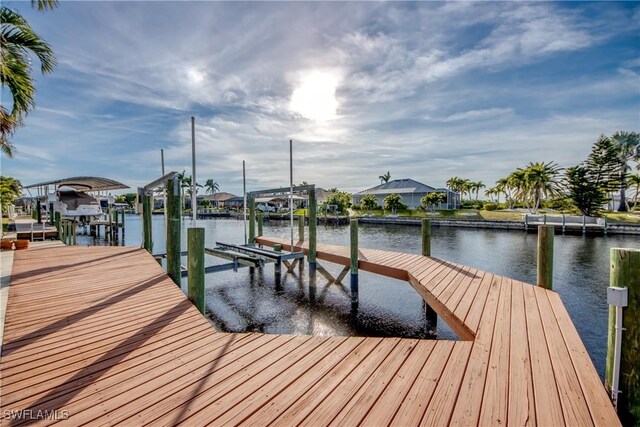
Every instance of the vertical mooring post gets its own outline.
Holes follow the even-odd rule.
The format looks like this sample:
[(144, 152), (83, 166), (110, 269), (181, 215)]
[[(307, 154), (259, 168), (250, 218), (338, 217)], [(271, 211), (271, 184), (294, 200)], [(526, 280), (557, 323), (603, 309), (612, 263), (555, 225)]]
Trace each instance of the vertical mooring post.
[(117, 241), (119, 237), (118, 231), (119, 227), (119, 212), (118, 210), (114, 208), (113, 211), (113, 238), (116, 242)]
[(537, 285), (547, 289), (552, 289), (553, 273), (553, 254), (554, 226), (539, 225), (538, 228), (537, 264)]
[(351, 299), (352, 307), (357, 306), (359, 301), (358, 292), (358, 219), (350, 219), (350, 256), (351, 278)]
[[(144, 247), (149, 253), (153, 253), (152, 228), (152, 207), (151, 196), (147, 194), (143, 194), (143, 229), (144, 239), (143, 243)], [(110, 226), (110, 231), (114, 227)]]
[(305, 215), (303, 214), (298, 216), (298, 239), (300, 242), (304, 242), (305, 238)]
[(255, 198), (251, 195), (248, 202), (249, 206), (249, 221), (248, 244), (254, 244), (255, 242), (256, 209), (255, 204)]
[(54, 215), (54, 225), (59, 235), (61, 231), (61, 216), (60, 212), (55, 212)]
[(615, 348), (616, 325), (617, 321), (616, 308), (611, 304), (609, 308), (608, 342), (605, 378), (606, 385), (609, 392), (616, 382), (618, 383), (617, 404), (617, 411), (623, 425), (640, 425), (640, 378), (638, 374), (638, 366), (640, 366), (640, 249), (622, 248), (610, 248), (610, 287), (627, 288), (627, 306), (623, 308), (620, 336), (621, 336), (619, 367), (619, 381), (614, 382)]
[(181, 205), (180, 184), (178, 179), (175, 177), (167, 181), (166, 186), (166, 195), (165, 206), (167, 222), (166, 225), (166, 259), (167, 273), (177, 286), (181, 288)]
[(75, 221), (72, 224), (72, 243), (73, 245), (77, 245), (77, 225)]
[(317, 210), (315, 189), (312, 189), (309, 193), (308, 209), (309, 215), (309, 231), (308, 254), (307, 258), (310, 272), (316, 270), (317, 234), (317, 223), (316, 212)]
[[(429, 335), (434, 337), (437, 333), (437, 312), (423, 300), (423, 304), (425, 316), (425, 332)], [(422, 256), (431, 256), (431, 220), (426, 218), (421, 220), (422, 228), (421, 226), (422, 242)]]
[[(278, 287), (280, 284), (282, 273), (281, 274), (282, 266), (282, 261), (279, 259), (277, 259), (274, 264), (275, 283)], [(273, 248), (275, 253), (276, 252), (281, 252), (282, 248), (282, 244), (275, 244)]]
[(257, 215), (257, 235), (259, 236), (263, 236), (263, 223), (264, 221), (263, 214), (262, 212), (258, 212)]
[(431, 256), (431, 219), (423, 218), (421, 222), (422, 247), (422, 256)]
[(562, 215), (562, 234), (565, 234), (566, 226), (566, 218), (564, 212)]
[(586, 217), (584, 214), (582, 217), (582, 234), (586, 234)]
[(202, 314), (205, 314), (205, 294), (204, 290), (205, 272), (204, 258), (205, 234), (204, 228), (189, 228), (187, 232), (188, 254), (188, 297)]
[(40, 199), (37, 199), (36, 208), (36, 219), (38, 224), (42, 224), (41, 209), (41, 203)]

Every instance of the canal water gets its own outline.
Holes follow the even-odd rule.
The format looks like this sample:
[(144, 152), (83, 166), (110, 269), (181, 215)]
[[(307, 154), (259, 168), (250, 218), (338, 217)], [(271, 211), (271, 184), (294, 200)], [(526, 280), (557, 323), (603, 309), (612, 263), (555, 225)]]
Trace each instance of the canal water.
[[(315, 297), (310, 298), (306, 267), (301, 274), (296, 267), (294, 274), (285, 274), (280, 284), (276, 284), (272, 264), (251, 274), (248, 268), (206, 275), (206, 306), (212, 322), (219, 330), (233, 332), (291, 333), (296, 334), (388, 336), (426, 338), (422, 300), (415, 290), (405, 282), (361, 272), (359, 293), (360, 303), (357, 312), (351, 310), (348, 278), (344, 286), (330, 285), (318, 273)], [(611, 235), (603, 237), (555, 235), (554, 290), (559, 293), (577, 328), (598, 371), (603, 375), (606, 355), (606, 334), (608, 311), (606, 303), (606, 290), (609, 278), (609, 249), (613, 247), (640, 247), (638, 236)], [(513, 231), (439, 227), (432, 227), (432, 255), (439, 258), (530, 283), (536, 281), (536, 235)], [(420, 253), (420, 228), (409, 226), (362, 225), (359, 232), (360, 247)], [(206, 229), (206, 247), (213, 247), (218, 242), (238, 244), (244, 242), (243, 222), (235, 219), (198, 220), (197, 225)], [(349, 245), (349, 227), (318, 226), (319, 243)], [(139, 247), (141, 240), (141, 224), (138, 216), (127, 216), (125, 245)], [(164, 220), (162, 216), (153, 216), (154, 253), (165, 252)], [(288, 223), (273, 221), (264, 225), (264, 235), (288, 238), (290, 234)], [(438, 338), (456, 339), (455, 334), (439, 319)], [(340, 271), (341, 267), (319, 260), (335, 277)], [(228, 261), (207, 256), (206, 265), (224, 264)], [(191, 222), (185, 219), (183, 223), (183, 237)], [(77, 243), (95, 244), (86, 236)]]

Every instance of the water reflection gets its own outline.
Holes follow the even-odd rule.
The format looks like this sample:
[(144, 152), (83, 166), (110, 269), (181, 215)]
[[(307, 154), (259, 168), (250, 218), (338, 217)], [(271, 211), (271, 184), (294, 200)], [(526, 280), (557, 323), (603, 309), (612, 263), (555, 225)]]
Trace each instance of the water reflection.
[[(230, 271), (208, 275), (206, 279), (206, 304), (214, 324), (221, 330), (234, 332), (249, 331), (327, 335), (355, 335), (411, 337), (426, 338), (424, 311), (421, 298), (408, 283), (361, 272), (359, 284), (359, 307), (352, 312), (349, 285), (328, 284), (324, 277), (309, 271), (306, 265), (302, 271), (297, 268), (290, 274), (284, 267), (281, 283), (276, 283), (273, 264), (261, 269), (242, 268), (236, 273)], [(602, 373), (604, 369), (607, 320), (606, 289), (608, 285), (609, 247), (638, 247), (638, 236), (610, 236), (603, 237), (555, 235), (554, 288), (561, 296), (598, 370)], [(513, 231), (434, 227), (432, 231), (432, 252), (435, 257), (531, 283), (536, 281), (536, 235)], [(378, 226), (362, 224), (360, 228), (360, 246), (365, 247), (419, 253), (421, 244), (418, 227)], [(231, 219), (200, 220), (197, 225), (206, 228), (206, 246), (215, 246), (215, 242), (240, 243), (243, 238), (242, 222)], [(349, 237), (348, 227), (319, 226), (319, 242), (348, 245)], [(141, 239), (140, 220), (134, 216), (128, 216), (124, 244), (139, 247)], [(164, 252), (164, 225), (162, 216), (154, 216), (153, 221), (154, 247), (156, 252)], [(265, 235), (289, 238), (288, 224), (273, 221), (264, 225)], [(455, 339), (455, 335), (440, 321), (437, 338)], [(335, 278), (342, 267), (320, 261)], [(77, 239), (80, 244), (100, 244), (87, 235)], [(228, 262), (207, 256), (207, 265)], [(182, 226), (185, 235), (187, 223)], [(183, 239), (183, 250), (187, 242)]]

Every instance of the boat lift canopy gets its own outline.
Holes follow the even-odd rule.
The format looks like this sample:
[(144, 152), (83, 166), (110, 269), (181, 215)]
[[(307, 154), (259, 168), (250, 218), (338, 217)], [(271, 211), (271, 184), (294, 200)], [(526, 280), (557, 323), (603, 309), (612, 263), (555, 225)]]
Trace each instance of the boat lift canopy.
[(130, 188), (128, 186), (117, 181), (106, 178), (84, 176), (86, 177), (74, 177), (49, 181), (25, 186), (24, 189), (37, 188), (43, 188), (52, 185), (57, 188), (64, 187), (68, 187), (75, 190), (87, 192), (90, 191), (105, 191)]

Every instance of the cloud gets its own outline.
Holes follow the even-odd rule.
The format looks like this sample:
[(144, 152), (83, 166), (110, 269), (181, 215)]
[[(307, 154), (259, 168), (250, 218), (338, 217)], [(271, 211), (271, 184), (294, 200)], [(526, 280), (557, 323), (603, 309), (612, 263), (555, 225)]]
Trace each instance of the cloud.
[[(214, 178), (225, 192), (240, 192), (242, 160), (246, 160), (250, 188), (281, 186), (288, 182), (288, 139), (294, 139), (294, 180), (355, 191), (376, 184), (378, 174), (390, 170), (394, 178), (411, 177), (439, 187), (453, 174), (490, 182), (531, 161), (555, 160), (565, 167), (584, 157), (598, 135), (619, 129), (638, 130), (637, 61), (639, 49), (633, 44), (638, 8), (619, 3), (566, 5), (551, 3), (494, 2), (355, 3), (89, 2), (68, 2), (52, 13), (38, 14), (24, 8), (33, 26), (53, 44), (60, 64), (53, 75), (38, 77), (37, 107), (14, 139), (18, 152), (15, 161), (3, 161), (3, 172), (36, 181), (89, 173), (116, 178), (133, 186), (145, 184), (160, 175), (160, 148), (164, 149), (167, 170), (190, 171), (190, 116), (195, 115), (199, 179)], [(314, 92), (318, 85), (311, 83), (304, 104), (313, 110), (324, 105), (331, 120), (316, 120), (308, 109), (291, 108), (292, 97), (316, 71), (335, 77), (328, 91)]]

